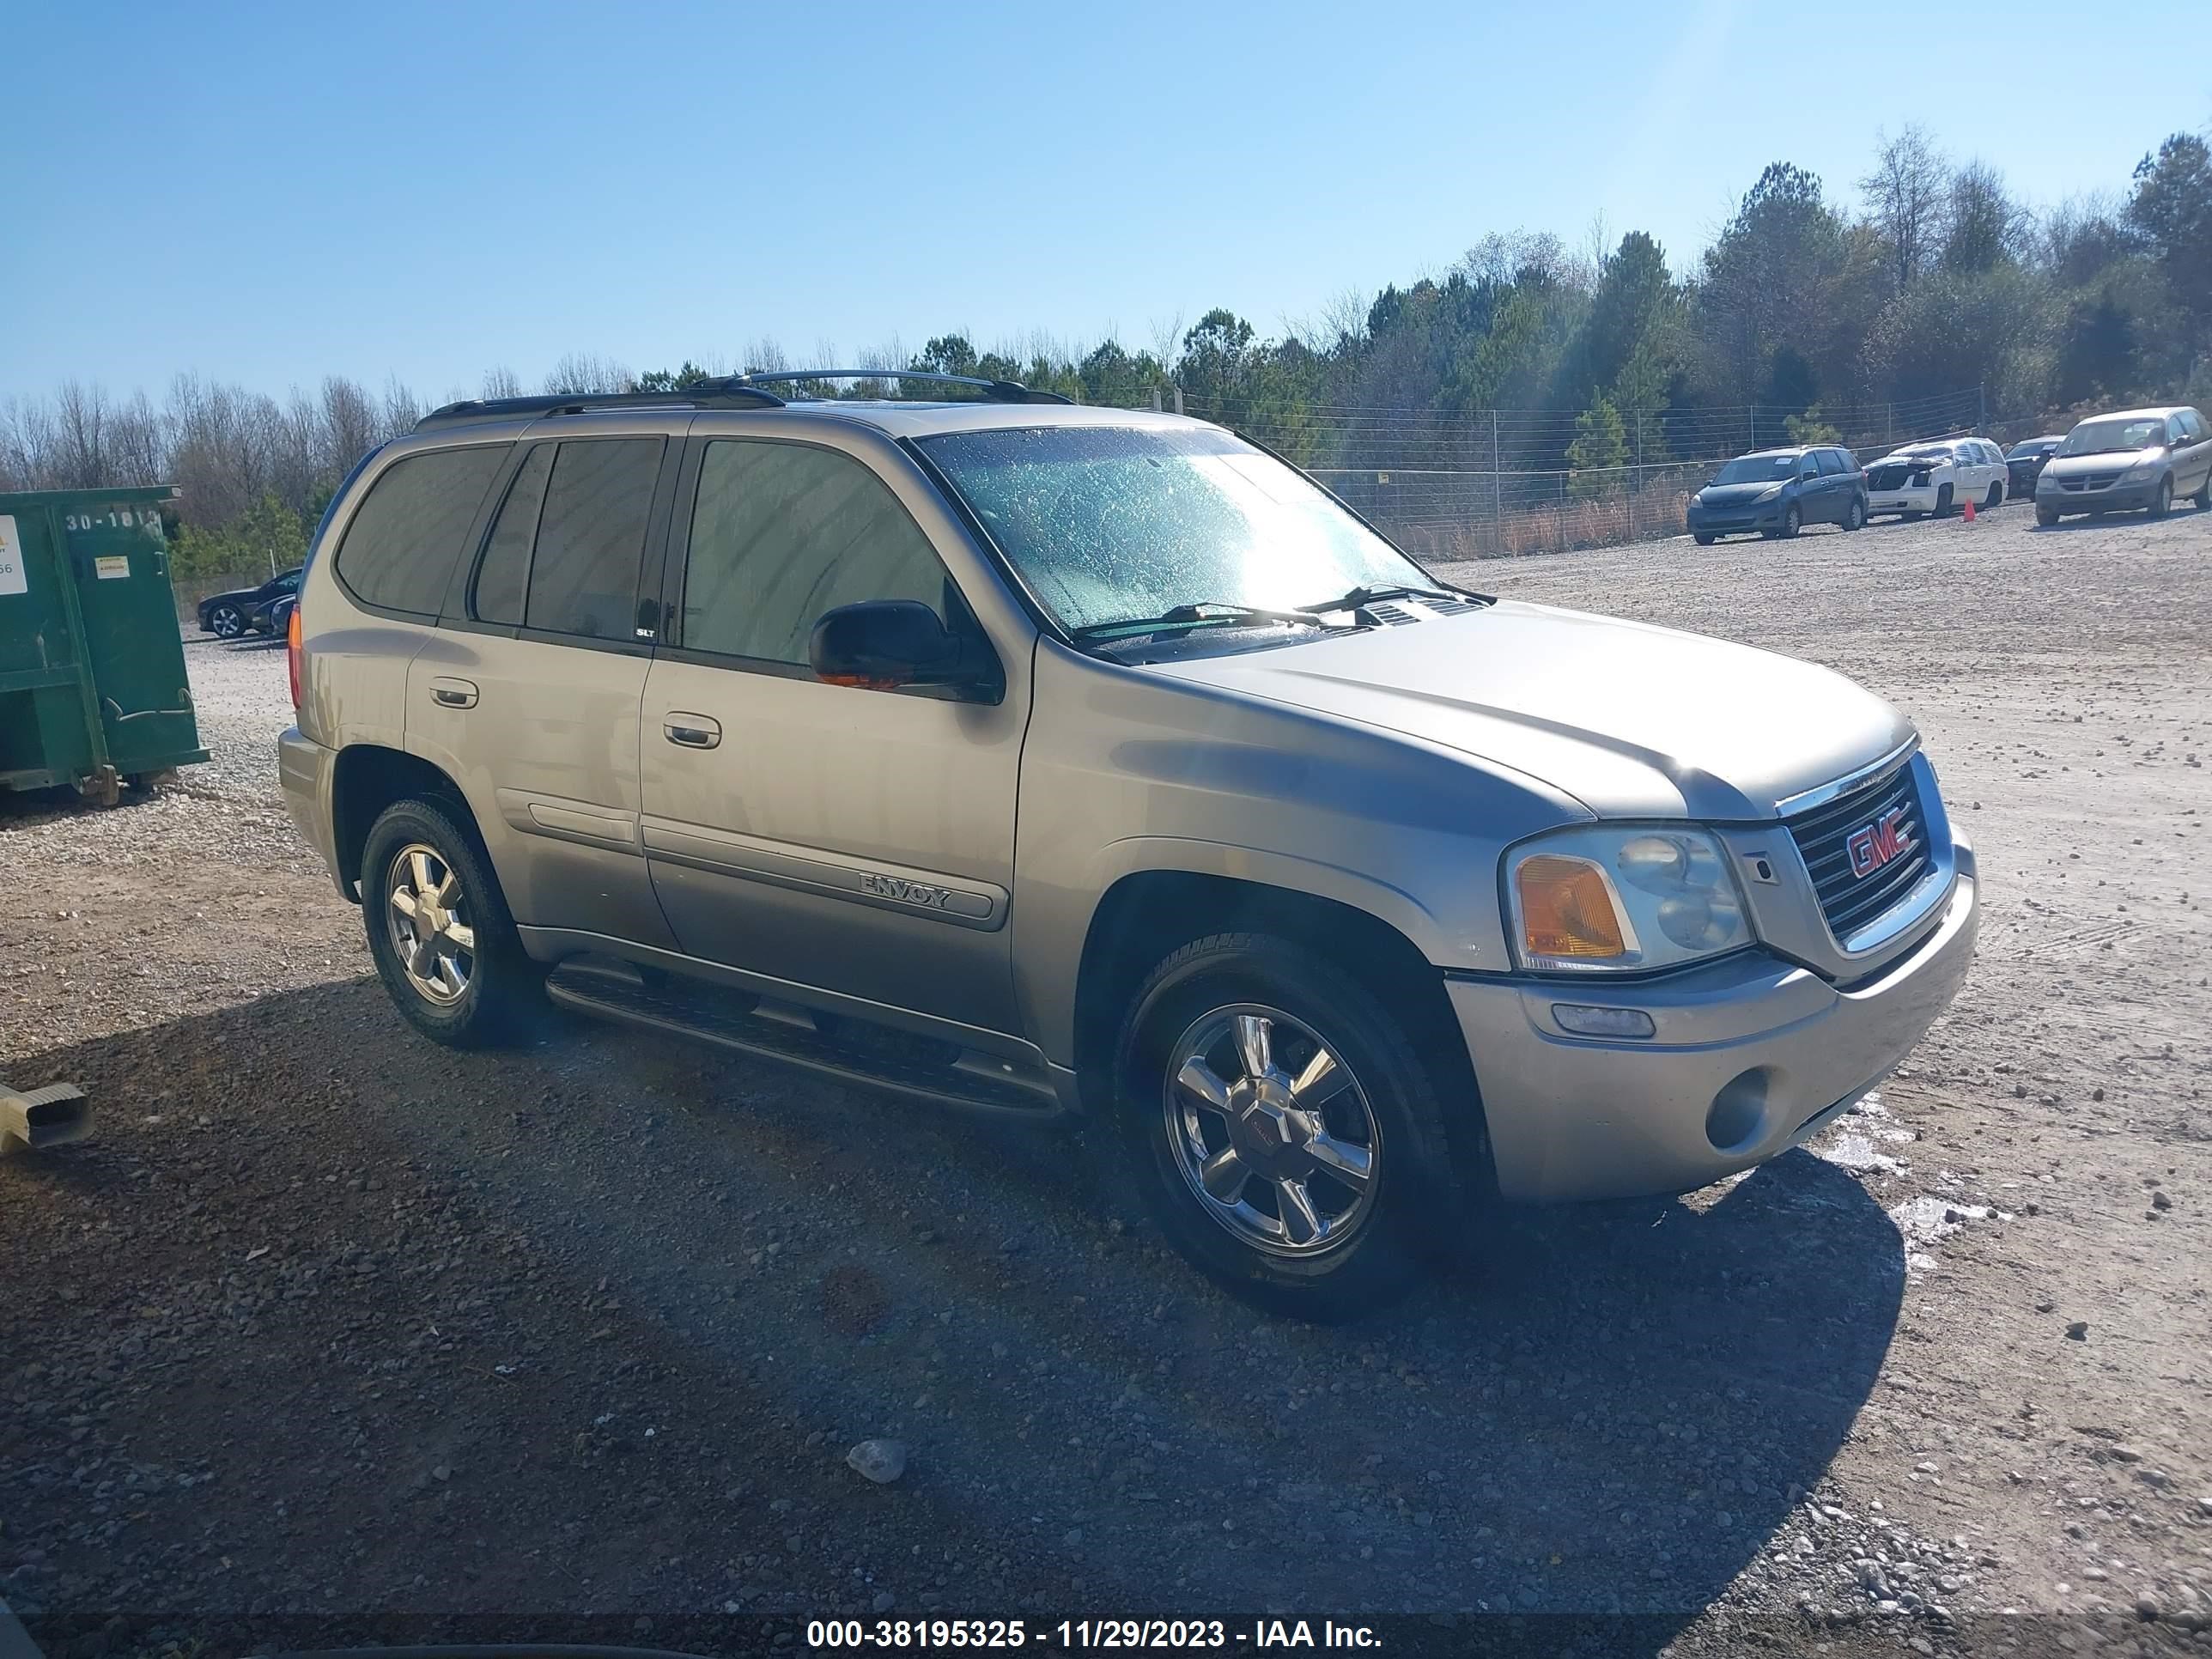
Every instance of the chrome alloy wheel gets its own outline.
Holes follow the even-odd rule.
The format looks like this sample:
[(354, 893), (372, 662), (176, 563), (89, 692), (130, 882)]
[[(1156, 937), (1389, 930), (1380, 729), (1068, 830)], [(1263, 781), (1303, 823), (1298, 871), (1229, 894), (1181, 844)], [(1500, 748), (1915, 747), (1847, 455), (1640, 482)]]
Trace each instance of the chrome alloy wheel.
[(1188, 1027), (1170, 1050), (1164, 1091), (1165, 1127), (1179, 1169), (1207, 1214), (1243, 1243), (1280, 1256), (1311, 1256), (1340, 1247), (1352, 1237), (1371, 1213), (1382, 1147), (1379, 1123), (1357, 1079), (1338, 1054), (1310, 1027), (1280, 1011), (1258, 1005), (1237, 1005), (1212, 1011)]
[(475, 968), (476, 939), (468, 918), (467, 900), (452, 868), (433, 847), (414, 842), (402, 848), (390, 862), (386, 884), (391, 941), (411, 986), (426, 1000), (442, 1007), (457, 1002), (466, 993)]

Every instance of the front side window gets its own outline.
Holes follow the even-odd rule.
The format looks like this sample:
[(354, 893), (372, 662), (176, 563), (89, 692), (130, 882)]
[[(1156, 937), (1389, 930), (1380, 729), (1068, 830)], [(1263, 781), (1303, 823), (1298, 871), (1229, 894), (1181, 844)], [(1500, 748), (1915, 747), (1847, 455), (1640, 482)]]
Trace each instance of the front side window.
[(403, 458), (380, 476), (349, 525), (337, 556), (337, 570), (346, 587), (365, 604), (428, 617), (439, 614), (446, 587), (484, 495), (507, 453), (507, 445), (490, 445), (427, 452)]
[(1158, 617), (1177, 606), (1204, 603), (1291, 609), (1327, 602), (1356, 586), (1433, 586), (1432, 579), (1295, 470), (1223, 431), (1072, 426), (945, 433), (918, 441), (988, 532), (1042, 605), (1067, 629)]
[(684, 585), (681, 643), (687, 648), (778, 664), (805, 665), (812, 629), (824, 611), (868, 600), (908, 599), (926, 605), (948, 623), (947, 576), (932, 546), (904, 507), (870, 468), (846, 453), (811, 445), (726, 439), (708, 444), (702, 457)]
[(655, 437), (562, 441), (552, 464), (529, 571), (523, 623), (529, 629), (595, 639), (629, 640), (634, 636), (640, 563), (665, 441)]

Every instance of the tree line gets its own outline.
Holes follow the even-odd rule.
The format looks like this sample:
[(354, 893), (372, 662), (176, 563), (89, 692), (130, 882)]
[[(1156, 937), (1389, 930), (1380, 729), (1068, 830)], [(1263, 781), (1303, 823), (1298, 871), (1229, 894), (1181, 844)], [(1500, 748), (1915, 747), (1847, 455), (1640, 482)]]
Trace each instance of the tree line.
[[(1045, 341), (980, 351), (962, 332), (932, 337), (920, 351), (878, 350), (858, 366), (1009, 378), (1092, 404), (1133, 406), (1158, 397), (1246, 432), (1306, 467), (1565, 468), (1595, 479), (1624, 465), (1717, 455), (1764, 442), (1833, 439), (1839, 410), (1955, 410), (1963, 391), (1991, 418), (2179, 394), (2212, 402), (2212, 154), (2197, 134), (2170, 136), (2110, 191), (2034, 209), (1986, 161), (1954, 161), (1917, 126), (1881, 139), (1851, 201), (1788, 161), (1765, 167), (1711, 245), (1681, 269), (1641, 229), (1575, 251), (1551, 234), (1487, 234), (1446, 272), (1339, 301), (1322, 318), (1268, 337), (1225, 307), (1135, 349), (1110, 337), (1085, 349)], [(296, 555), (313, 521), (359, 454), (411, 427), (426, 405), (397, 381), (376, 394), (340, 376), (283, 399), (187, 374), (158, 406), (142, 392), (122, 400), (77, 382), (0, 407), (0, 490), (163, 482), (179, 484), (179, 568), (225, 570)], [(549, 393), (672, 389), (708, 377), (719, 359), (639, 373), (601, 357), (564, 357), (542, 383)], [(781, 348), (763, 340), (744, 348), (745, 368), (785, 368)], [(887, 381), (799, 387), (824, 396), (885, 396)], [(482, 396), (519, 394), (521, 379), (501, 368), (483, 378)]]

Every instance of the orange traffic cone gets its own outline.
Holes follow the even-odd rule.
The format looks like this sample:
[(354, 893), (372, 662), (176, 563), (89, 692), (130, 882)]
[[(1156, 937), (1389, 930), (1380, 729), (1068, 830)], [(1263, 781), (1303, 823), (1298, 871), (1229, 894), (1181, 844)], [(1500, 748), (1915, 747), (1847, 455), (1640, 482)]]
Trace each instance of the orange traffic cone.
[(1976, 521), (1976, 504), (1971, 497), (1966, 501), (1964, 506), (1963, 522), (1971, 525)]

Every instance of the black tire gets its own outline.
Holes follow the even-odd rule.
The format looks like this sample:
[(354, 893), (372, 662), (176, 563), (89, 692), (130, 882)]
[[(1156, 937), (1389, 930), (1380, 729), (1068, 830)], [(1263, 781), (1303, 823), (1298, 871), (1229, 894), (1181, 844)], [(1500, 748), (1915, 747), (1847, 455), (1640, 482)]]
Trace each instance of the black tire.
[(1984, 511), (1994, 510), (2002, 505), (2004, 498), (2004, 485), (2000, 483), (1992, 483), (1982, 506)]
[(2157, 490), (2146, 513), (2153, 520), (2166, 518), (2170, 511), (2172, 494), (2172, 482), (2170, 475), (2160, 479)]
[(2036, 516), (2038, 526), (2046, 528), (2054, 526), (2059, 523), (2061, 514), (2054, 509), (2039, 506), (2036, 509)]
[(1716, 538), (1712, 532), (1692, 532), (1694, 543), (1700, 546), (1709, 546), (1714, 544)]
[(2208, 472), (2206, 481), (2191, 498), (2200, 510), (2212, 510), (2212, 472)]
[(234, 640), (242, 637), (246, 630), (245, 617), (241, 610), (234, 605), (224, 604), (216, 606), (210, 612), (206, 631), (218, 639)]
[(1842, 526), (1845, 532), (1856, 532), (1864, 527), (1869, 519), (1863, 503), (1855, 495), (1847, 507)]
[(1799, 534), (1802, 526), (1802, 511), (1794, 501), (1786, 508), (1782, 524), (1776, 531), (1766, 532), (1768, 538), (1792, 539)]
[[(1267, 934), (1225, 933), (1195, 940), (1157, 965), (1133, 1000), (1118, 1042), (1115, 1091), (1121, 1123), (1151, 1210), (1166, 1237), (1192, 1264), (1238, 1297), (1269, 1312), (1322, 1322), (1340, 1322), (1380, 1309), (1411, 1289), (1435, 1261), (1466, 1240), (1470, 1194), (1454, 1170), (1437, 1083), (1399, 1024), (1360, 982), (1304, 947)], [(1310, 1165), (1298, 1182), (1302, 1194), (1313, 1181), (1352, 1203), (1331, 1219), (1346, 1229), (1339, 1243), (1310, 1240), (1297, 1255), (1263, 1246), (1197, 1194), (1170, 1122), (1188, 1097), (1171, 1091), (1168, 1068), (1179, 1046), (1239, 1008), (1272, 1012), (1284, 1066), (1301, 1064), (1301, 1036), (1318, 1037), (1340, 1058), (1352, 1082), (1330, 1099), (1323, 1127), (1345, 1144), (1371, 1134), (1373, 1183), (1360, 1209), (1357, 1188), (1336, 1182), (1325, 1169)], [(1288, 1232), (1288, 1208), (1268, 1176), (1254, 1171), (1264, 1190), (1243, 1207), (1267, 1206)], [(1189, 1102), (1188, 1118), (1229, 1141), (1228, 1119)]]
[[(372, 957), (394, 1005), (416, 1029), (441, 1043), (457, 1048), (491, 1047), (525, 1036), (544, 1018), (543, 969), (524, 952), (501, 891), (471, 824), (446, 801), (410, 799), (394, 803), (378, 817), (366, 839), (361, 864), (362, 907)], [(441, 1001), (416, 984), (393, 936), (397, 910), (389, 894), (402, 854), (424, 848), (453, 876), (459, 893), (446, 910), (471, 931), (471, 961), (459, 994)]]
[(1939, 487), (1934, 515), (1938, 518), (1948, 517), (1954, 510), (1954, 494), (1953, 486), (1948, 483)]

